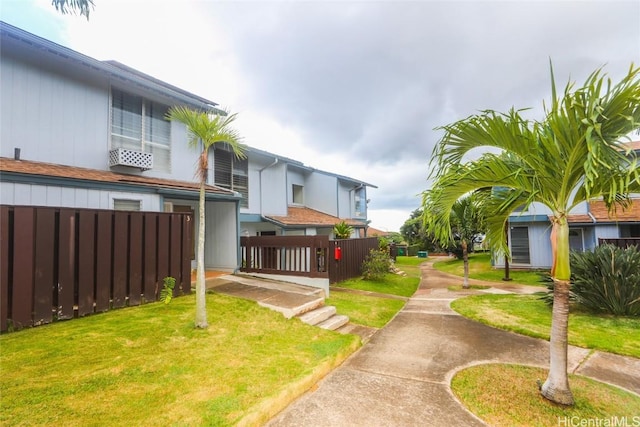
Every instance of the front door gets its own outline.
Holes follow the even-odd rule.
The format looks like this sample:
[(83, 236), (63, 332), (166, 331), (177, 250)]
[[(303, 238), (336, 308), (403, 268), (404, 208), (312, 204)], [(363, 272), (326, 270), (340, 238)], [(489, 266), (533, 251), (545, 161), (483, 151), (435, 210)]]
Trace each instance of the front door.
[(511, 228), (511, 238), (510, 240), (511, 244), (512, 262), (515, 264), (530, 264), (529, 235), (527, 226), (516, 226)]

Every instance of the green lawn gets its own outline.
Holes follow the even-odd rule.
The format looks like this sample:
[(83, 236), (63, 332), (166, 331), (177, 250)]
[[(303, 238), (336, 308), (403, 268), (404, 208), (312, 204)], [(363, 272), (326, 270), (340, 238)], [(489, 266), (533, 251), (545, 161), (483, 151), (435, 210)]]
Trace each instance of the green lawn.
[(404, 256), (397, 256), (396, 259), (396, 263), (395, 261), (396, 266), (418, 266), (426, 261), (426, 260), (427, 259), (423, 258)]
[[(455, 374), (451, 382), (452, 390), (464, 406), (491, 426), (560, 426), (615, 425), (605, 423), (616, 418), (622, 420), (626, 417), (630, 426), (640, 412), (640, 397), (629, 392), (585, 377), (573, 375), (569, 376), (570, 385), (575, 399), (575, 406), (565, 407), (553, 404), (541, 397), (535, 379), (544, 380), (547, 376), (547, 371), (543, 369), (517, 365), (495, 364), (484, 364), (465, 369)], [(598, 419), (601, 423), (595, 424)]]
[(300, 394), (360, 345), (359, 337), (345, 335), (306, 325), (296, 319), (286, 320), (281, 314), (259, 307), (256, 303), (215, 294), (207, 294), (209, 329), (196, 331), (193, 326), (195, 299), (193, 295), (175, 299), (168, 305), (155, 303), (48, 325), (0, 336), (0, 425), (54, 425), (77, 426), (100, 425), (136, 425), (155, 426), (178, 425), (233, 425), (245, 417), (253, 417), (254, 423), (263, 422), (286, 404), (290, 396)]
[[(504, 269), (496, 269), (491, 264), (491, 255), (488, 253), (474, 253), (469, 255), (469, 277), (473, 279), (497, 282), (503, 282), (504, 273)], [(515, 283), (538, 286), (545, 286), (541, 281), (544, 273), (549, 271), (534, 271), (516, 270), (510, 269), (510, 277)], [(436, 269), (444, 272), (460, 276), (464, 276), (464, 268), (462, 260), (452, 258), (447, 260), (436, 261), (433, 265)]]
[(382, 280), (365, 280), (361, 278), (352, 279), (335, 284), (325, 304), (336, 307), (339, 314), (349, 315), (350, 322), (365, 326), (380, 328), (387, 324), (405, 304), (404, 300), (369, 295), (365, 295), (339, 291), (334, 287), (373, 292), (404, 297), (409, 297), (416, 292), (420, 279), (420, 270), (419, 265), (425, 260), (420, 258), (420, 262), (415, 262), (416, 258), (408, 257), (398, 257), (395, 266), (407, 274), (406, 277), (393, 274), (386, 274)]
[(326, 305), (335, 306), (338, 313), (348, 315), (351, 323), (377, 328), (382, 328), (404, 307), (405, 301), (397, 299), (393, 299), (355, 294), (334, 290), (326, 301)]
[[(465, 316), (488, 325), (538, 338), (549, 339), (551, 323), (551, 309), (536, 295), (476, 295), (452, 301), (451, 307), (456, 311)], [(569, 343), (577, 346), (605, 351), (640, 358), (640, 318), (604, 316), (580, 312), (572, 312), (569, 318)]]
[(408, 297), (412, 296), (418, 288), (420, 280), (419, 275), (419, 269), (416, 267), (412, 267), (418, 272), (410, 274), (409, 268), (396, 265), (402, 270), (409, 274), (405, 277), (389, 273), (381, 280), (367, 280), (360, 278), (350, 279), (336, 284), (333, 286), (344, 288), (361, 290), (386, 294)]

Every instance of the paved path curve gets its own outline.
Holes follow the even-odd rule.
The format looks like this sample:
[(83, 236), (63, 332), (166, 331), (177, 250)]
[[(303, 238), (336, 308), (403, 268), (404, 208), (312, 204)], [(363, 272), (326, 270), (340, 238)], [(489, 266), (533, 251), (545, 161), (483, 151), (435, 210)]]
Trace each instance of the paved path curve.
[[(459, 369), (479, 363), (494, 362), (514, 363), (548, 367), (548, 342), (492, 328), (467, 319), (453, 312), (449, 307), (451, 301), (469, 292), (450, 292), (446, 288), (452, 284), (461, 284), (460, 278), (434, 270), (430, 261), (422, 264), (422, 278), (420, 287), (401, 312), (384, 328), (375, 334), (363, 348), (325, 378), (311, 391), (305, 394), (267, 424), (271, 426), (435, 426), (453, 425), (480, 426), (486, 425), (462, 406), (453, 395), (449, 386), (451, 378)], [(640, 360), (570, 347), (569, 354), (571, 371), (621, 386), (640, 394)], [(498, 292), (505, 291), (526, 293), (531, 291), (530, 287), (507, 283), (497, 285)]]

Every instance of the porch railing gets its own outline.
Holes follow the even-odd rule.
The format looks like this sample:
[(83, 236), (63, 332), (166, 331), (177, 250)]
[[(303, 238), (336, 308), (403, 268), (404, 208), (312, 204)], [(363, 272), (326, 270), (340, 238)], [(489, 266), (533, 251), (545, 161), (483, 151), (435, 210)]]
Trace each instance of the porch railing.
[(329, 244), (328, 236), (258, 236), (254, 237), (240, 237), (242, 259), (241, 272), (252, 272), (268, 274), (295, 275), (316, 278), (328, 278), (327, 260)]
[(374, 237), (370, 238), (335, 240), (329, 240), (328, 236), (255, 236), (253, 237), (241, 237), (240, 241), (242, 257), (242, 265), (240, 271), (250, 273), (289, 275), (316, 278), (328, 278), (330, 283), (334, 283), (362, 275), (362, 264), (372, 248), (378, 248), (378, 239)]

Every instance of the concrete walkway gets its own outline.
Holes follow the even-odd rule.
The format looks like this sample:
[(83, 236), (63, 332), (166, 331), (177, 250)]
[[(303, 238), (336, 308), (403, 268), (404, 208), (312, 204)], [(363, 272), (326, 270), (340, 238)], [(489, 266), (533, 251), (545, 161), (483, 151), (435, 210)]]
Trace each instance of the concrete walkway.
[[(462, 279), (433, 270), (431, 261), (422, 265), (422, 278), (420, 287), (401, 312), (384, 328), (376, 333), (367, 344), (341, 366), (326, 377), (311, 391), (302, 396), (267, 424), (271, 426), (435, 426), (453, 425), (480, 426), (486, 425), (462, 406), (453, 395), (449, 386), (451, 378), (459, 370), (475, 364), (491, 362), (512, 363), (548, 367), (549, 342), (492, 328), (464, 318), (448, 308), (451, 301), (463, 295), (478, 291), (452, 292), (445, 289), (452, 284), (460, 284)], [(584, 375), (640, 393), (640, 360), (570, 346), (569, 355), (571, 372)], [(509, 283), (495, 285), (491, 292), (508, 292), (529, 293), (540, 288), (525, 287)]]

